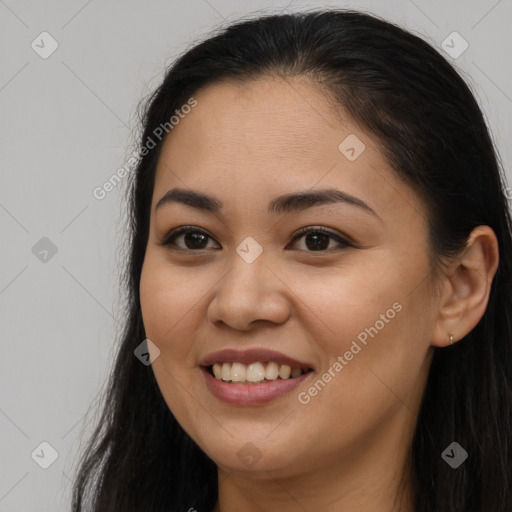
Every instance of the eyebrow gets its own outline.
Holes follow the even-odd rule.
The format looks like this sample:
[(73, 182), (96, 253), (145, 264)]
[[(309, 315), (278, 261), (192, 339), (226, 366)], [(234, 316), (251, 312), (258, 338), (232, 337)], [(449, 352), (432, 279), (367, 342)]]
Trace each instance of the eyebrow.
[[(375, 216), (382, 220), (380, 216), (369, 206), (362, 200), (349, 194), (333, 188), (318, 190), (285, 194), (277, 197), (270, 202), (268, 206), (268, 213), (271, 215), (294, 212), (299, 212), (315, 206), (336, 203), (343, 203), (358, 207)], [(212, 197), (200, 192), (186, 189), (174, 188), (166, 193), (157, 203), (155, 207), (155, 212), (164, 205), (174, 203), (179, 203), (187, 205), (197, 209), (216, 214), (220, 212), (223, 206), (222, 202)]]

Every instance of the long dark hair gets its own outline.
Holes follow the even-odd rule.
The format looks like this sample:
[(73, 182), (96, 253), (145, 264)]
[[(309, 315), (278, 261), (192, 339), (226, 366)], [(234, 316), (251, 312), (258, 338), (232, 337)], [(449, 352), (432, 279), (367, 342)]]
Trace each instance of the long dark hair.
[[(164, 401), (152, 371), (134, 356), (134, 350), (145, 338), (139, 299), (139, 281), (147, 243), (156, 165), (164, 138), (155, 138), (154, 129), (165, 124), (199, 89), (222, 79), (246, 81), (263, 76), (307, 76), (320, 85), (365, 130), (381, 142), (381, 150), (397, 174), (423, 198), (427, 206), (431, 256), (434, 261), (462, 250), (473, 227), (488, 224), (497, 235), (501, 258), (484, 317), (464, 339), (446, 348), (435, 351), (410, 453), (414, 482), (415, 512), (510, 512), (512, 508), (512, 265), (511, 221), (500, 162), (478, 103), (457, 70), (426, 41), (378, 17), (354, 10), (329, 10), (265, 16), (235, 23), (192, 47), (169, 68), (163, 82), (146, 102), (140, 146), (147, 147), (149, 138), (157, 145), (148, 152), (142, 151), (129, 188), (130, 244), (125, 282), (127, 295), (126, 322), (99, 423), (80, 462), (73, 495), (73, 511), (119, 512), (212, 511), (217, 499), (217, 467), (182, 429)], [(455, 440), (470, 454), (467, 460), (455, 471), (440, 455)]]

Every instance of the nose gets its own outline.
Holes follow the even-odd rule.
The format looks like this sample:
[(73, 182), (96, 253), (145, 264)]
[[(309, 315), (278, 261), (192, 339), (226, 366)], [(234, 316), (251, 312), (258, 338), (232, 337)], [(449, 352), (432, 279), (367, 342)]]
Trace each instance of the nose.
[(238, 254), (234, 255), (232, 267), (217, 284), (215, 295), (209, 305), (207, 315), (209, 321), (218, 326), (223, 325), (242, 331), (250, 331), (254, 329), (256, 324), (267, 322), (278, 324), (286, 322), (290, 315), (290, 303), (287, 297), (289, 290), (285, 281), (267, 260), (263, 253), (252, 263), (245, 262)]

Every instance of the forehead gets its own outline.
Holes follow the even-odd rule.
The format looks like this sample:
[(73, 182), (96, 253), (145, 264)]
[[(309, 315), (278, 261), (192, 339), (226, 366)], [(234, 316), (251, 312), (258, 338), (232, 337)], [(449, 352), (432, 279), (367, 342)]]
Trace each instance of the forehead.
[[(419, 211), (417, 198), (411, 199), (412, 191), (397, 179), (380, 149), (379, 141), (365, 132), (339, 107), (333, 105), (322, 89), (306, 79), (286, 79), (268, 77), (241, 83), (223, 82), (207, 86), (193, 95), (198, 104), (181, 119), (164, 142), (156, 173), (154, 203), (172, 187), (200, 189), (205, 192), (211, 191), (224, 202), (246, 211), (252, 203), (267, 202), (269, 198), (292, 191), (318, 188), (333, 187), (357, 196), (365, 196), (365, 200), (375, 206), (375, 210), (386, 207), (403, 215), (408, 205)], [(344, 152), (347, 139), (360, 153), (356, 159), (349, 159)]]
[(355, 131), (349, 119), (341, 120), (339, 115), (334, 115), (332, 106), (320, 89), (304, 79), (283, 79), (267, 77), (240, 83), (226, 82), (218, 83), (205, 87), (194, 96), (198, 103), (191, 113), (176, 128), (169, 139), (171, 149), (182, 148), (194, 149), (193, 158), (202, 160), (221, 159), (228, 161), (250, 155), (260, 158), (283, 158), (297, 160), (307, 158), (318, 158), (319, 143), (323, 151), (330, 149), (324, 158), (337, 157), (337, 146), (341, 141), (340, 136), (345, 132)]

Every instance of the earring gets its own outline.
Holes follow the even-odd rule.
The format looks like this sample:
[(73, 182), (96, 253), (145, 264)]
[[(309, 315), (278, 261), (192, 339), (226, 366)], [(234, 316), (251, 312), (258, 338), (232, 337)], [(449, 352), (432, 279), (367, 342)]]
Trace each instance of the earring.
[(454, 336), (450, 333), (449, 336), (450, 345), (452, 345), (454, 340)]

